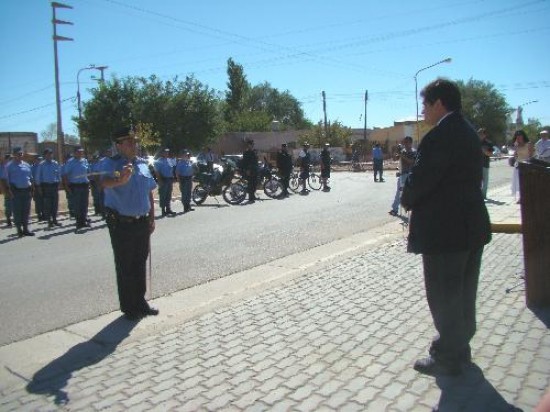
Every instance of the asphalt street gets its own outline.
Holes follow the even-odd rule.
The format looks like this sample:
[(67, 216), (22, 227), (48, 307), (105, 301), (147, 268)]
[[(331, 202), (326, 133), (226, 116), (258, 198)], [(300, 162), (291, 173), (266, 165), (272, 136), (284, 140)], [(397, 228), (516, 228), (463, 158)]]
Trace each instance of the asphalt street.
[[(174, 201), (173, 207), (179, 214), (172, 218), (159, 218), (152, 240), (152, 296), (156, 298), (263, 264), (305, 250), (375, 228), (395, 219), (387, 214), (395, 192), (396, 179), (394, 171), (386, 173), (386, 183), (373, 183), (372, 173), (333, 173), (331, 193), (312, 192), (307, 196), (294, 195), (284, 200), (271, 200), (262, 195), (263, 200), (251, 205), (229, 206), (221, 198), (215, 199), (210, 198), (193, 212), (183, 215), (180, 201)], [(34, 238), (17, 239), (13, 229), (1, 229), (0, 234), (0, 248), (3, 265), (0, 277), (0, 346), (117, 310), (118, 306), (114, 273), (114, 266), (108, 233), (103, 221), (93, 217), (92, 229), (78, 234), (74, 234), (74, 221), (62, 220), (63, 227), (49, 231), (45, 230), (44, 225), (33, 222), (32, 228), (38, 235)], [(509, 183), (511, 171), (505, 161), (494, 163), (491, 172), (491, 187)]]

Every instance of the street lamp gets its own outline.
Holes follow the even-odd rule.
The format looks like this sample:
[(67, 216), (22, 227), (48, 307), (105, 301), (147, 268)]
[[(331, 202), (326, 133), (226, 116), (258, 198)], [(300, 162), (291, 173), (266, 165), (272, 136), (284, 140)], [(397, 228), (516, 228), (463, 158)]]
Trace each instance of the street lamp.
[(518, 125), (521, 126), (523, 126), (523, 119), (522, 115), (523, 107), (529, 104), (538, 102), (538, 100), (532, 100), (518, 105), (516, 119), (516, 129)]
[(415, 83), (415, 89), (416, 111), (416, 118), (417, 140), (417, 145), (420, 138), (419, 121), (419, 116), (418, 95), (418, 90), (417, 77), (419, 73), (425, 70), (444, 63), (449, 63), (453, 60), (451, 58), (447, 58), (431, 65), (422, 68), (417, 71), (414, 77)]
[(101, 71), (101, 77), (100, 82), (104, 81), (104, 70), (108, 68), (108, 66), (96, 66), (92, 64), (86, 67), (79, 69), (77, 73), (77, 106), (78, 110), (79, 130), (79, 138), (80, 136), (80, 122), (82, 119), (82, 114), (81, 99), (80, 90), (79, 77), (81, 72), (87, 70), (97, 70)]
[(73, 25), (73, 23), (68, 21), (58, 20), (56, 17), (56, 8), (62, 8), (71, 9), (74, 7), (56, 2), (51, 2), (53, 16), (52, 20), (53, 30), (54, 56), (55, 74), (56, 101), (57, 119), (57, 142), (58, 160), (63, 162), (63, 157), (64, 137), (62, 125), (61, 106), (59, 84), (59, 71), (58, 60), (57, 41), (72, 41), (74, 39), (57, 35), (57, 24)]

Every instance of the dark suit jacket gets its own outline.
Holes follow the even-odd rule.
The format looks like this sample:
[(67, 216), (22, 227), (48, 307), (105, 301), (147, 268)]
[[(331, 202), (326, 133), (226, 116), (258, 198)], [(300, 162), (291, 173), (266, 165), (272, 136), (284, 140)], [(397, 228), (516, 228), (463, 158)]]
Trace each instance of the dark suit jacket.
[(481, 190), (482, 172), (482, 155), (480, 139), (470, 124), (458, 113), (452, 113), (426, 134), (419, 145), (416, 161), (406, 182), (400, 202), (408, 210), (412, 210), (409, 227), (408, 250), (415, 253), (432, 254), (472, 250), (488, 243), (491, 237), (490, 221)]

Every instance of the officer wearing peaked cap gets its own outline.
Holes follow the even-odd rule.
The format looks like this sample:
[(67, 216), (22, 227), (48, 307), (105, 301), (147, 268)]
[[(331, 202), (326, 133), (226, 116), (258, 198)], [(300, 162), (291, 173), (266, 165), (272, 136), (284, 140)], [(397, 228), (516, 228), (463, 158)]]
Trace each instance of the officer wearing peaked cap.
[(28, 224), (30, 213), (32, 193), (32, 183), (33, 179), (32, 175), (31, 166), (23, 160), (23, 150), (19, 147), (13, 148), (13, 160), (8, 163), (6, 167), (6, 178), (8, 185), (8, 196), (12, 199), (13, 203), (14, 222), (17, 229), (17, 233), (19, 237), (26, 236), (34, 236), (34, 233), (28, 230)]
[(119, 299), (121, 310), (129, 320), (138, 320), (146, 316), (155, 315), (159, 313), (157, 309), (150, 307), (145, 298), (146, 288), (146, 263), (149, 252), (151, 233), (155, 230), (153, 190), (157, 187), (145, 160), (137, 157), (136, 137), (130, 128), (124, 128), (114, 133), (113, 138), (118, 154), (105, 162), (101, 183), (104, 189), (105, 197), (105, 211), (114, 255)]

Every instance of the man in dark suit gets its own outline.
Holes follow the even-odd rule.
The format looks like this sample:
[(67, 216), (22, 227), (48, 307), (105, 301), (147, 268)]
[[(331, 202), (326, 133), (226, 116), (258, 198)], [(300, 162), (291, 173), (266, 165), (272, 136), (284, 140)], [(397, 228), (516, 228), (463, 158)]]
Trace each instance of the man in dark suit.
[(482, 174), (482, 160), (481, 142), (475, 131), (461, 114), (461, 95), (456, 85), (448, 80), (438, 79), (422, 89), (425, 122), (434, 126), (423, 138), (418, 148), (416, 161), (405, 184), (401, 200), (402, 206), (411, 211), (407, 251), (422, 254), (427, 300), (438, 335), (434, 340), (429, 351), (430, 356), (416, 361), (414, 368), (419, 372), (431, 375), (459, 375), (464, 364), (471, 361), (470, 341), (476, 332), (475, 306), (480, 267), (484, 245), (490, 241), (491, 236), (490, 223), (480, 186)]

